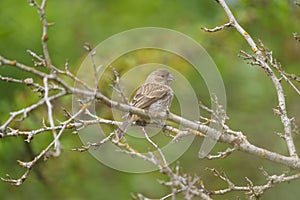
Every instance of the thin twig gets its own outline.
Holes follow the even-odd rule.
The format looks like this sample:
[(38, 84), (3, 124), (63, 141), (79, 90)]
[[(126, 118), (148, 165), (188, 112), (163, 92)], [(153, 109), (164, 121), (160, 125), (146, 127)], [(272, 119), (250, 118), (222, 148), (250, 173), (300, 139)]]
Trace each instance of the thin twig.
[(96, 50), (93, 50), (93, 49), (89, 43), (85, 43), (84, 47), (89, 53), (90, 58), (94, 72), (94, 87), (96, 88), (95, 93), (99, 91), (99, 87), (98, 83), (99, 79), (99, 72), (102, 66), (103, 65), (101, 65), (97, 67), (95, 61), (94, 57), (96, 53)]
[(220, 158), (222, 159), (227, 157), (233, 152), (237, 149), (235, 148), (228, 148), (223, 152), (218, 152), (218, 154), (216, 155), (207, 155), (206, 157), (211, 160), (212, 159)]
[(226, 23), (220, 26), (216, 26), (215, 28), (211, 29), (204, 27), (200, 28), (203, 30), (207, 32), (216, 32), (221, 30), (225, 28), (231, 27), (233, 25), (231, 24), (233, 23), (229, 22), (227, 23)]
[(32, 168), (37, 162), (39, 160), (44, 156), (50, 151), (51, 147), (55, 145), (61, 136), (68, 124), (70, 122), (74, 119), (85, 110), (85, 108), (90, 104), (87, 104), (84, 106), (75, 114), (64, 123), (60, 131), (59, 132), (53, 140), (45, 149), (40, 152), (40, 154), (35, 157), (32, 161), (28, 162), (18, 161), (19, 165), (25, 168), (26, 168), (26, 170), (24, 174), (18, 179), (13, 179), (8, 175), (7, 174), (7, 178), (2, 178), (0, 179), (6, 182), (9, 182), (14, 185), (18, 186), (20, 185), (26, 180), (32, 169)]
[(56, 140), (57, 136), (56, 130), (54, 128), (55, 126), (53, 118), (53, 107), (50, 100), (49, 99), (48, 78), (46, 77), (45, 76), (43, 80), (44, 84), (45, 91), (44, 98), (45, 103), (47, 106), (48, 114), (48, 118), (50, 125), (52, 129), (52, 133), (55, 140), (54, 147), (55, 153), (51, 154), (55, 157), (58, 157), (60, 154), (61, 146), (59, 140)]
[(35, 6), (36, 7), (38, 12), (40, 16), (40, 19), (42, 23), (42, 32), (41, 41), (43, 49), (43, 53), (45, 57), (45, 63), (47, 68), (50, 68), (51, 66), (51, 60), (48, 48), (48, 43), (47, 45), (48, 37), (48, 26), (53, 24), (49, 24), (46, 19), (45, 7), (46, 7), (47, 0), (42, 0), (42, 2), (40, 6), (35, 0), (30, 0), (30, 2), (29, 2), (31, 6)]

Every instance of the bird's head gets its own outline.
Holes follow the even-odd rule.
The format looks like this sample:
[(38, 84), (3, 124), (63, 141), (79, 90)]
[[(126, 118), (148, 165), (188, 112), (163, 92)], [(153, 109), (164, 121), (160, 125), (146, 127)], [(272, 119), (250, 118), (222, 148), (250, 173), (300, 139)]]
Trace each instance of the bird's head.
[(166, 69), (159, 69), (154, 71), (150, 74), (149, 74), (146, 80), (147, 83), (156, 83), (160, 84), (169, 85), (171, 82), (175, 80), (175, 79), (171, 73)]

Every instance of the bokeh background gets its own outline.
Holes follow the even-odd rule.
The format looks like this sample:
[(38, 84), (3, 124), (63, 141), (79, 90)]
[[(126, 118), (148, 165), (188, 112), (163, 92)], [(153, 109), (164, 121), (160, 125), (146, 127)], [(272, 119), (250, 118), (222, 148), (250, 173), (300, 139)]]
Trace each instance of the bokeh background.
[[(249, 48), (243, 38), (231, 28), (212, 34), (201, 31), (200, 27), (212, 27), (228, 22), (224, 12), (214, 0), (165, 1), (103, 0), (66, 0), (62, 1), (52, 0), (47, 3), (47, 20), (56, 24), (49, 29), (49, 47), (53, 63), (62, 69), (67, 58), (71, 69), (75, 72), (87, 53), (82, 47), (85, 42), (95, 45), (114, 34), (133, 28), (149, 26), (170, 28), (181, 32), (195, 39), (206, 49), (217, 65), (222, 75), (225, 84), (227, 96), (227, 113), (230, 118), (228, 123), (233, 130), (242, 130), (253, 144), (287, 155), (286, 143), (274, 134), (283, 130), (278, 117), (274, 116), (272, 110), (276, 105), (276, 94), (271, 82), (259, 68), (248, 65), (236, 55), (241, 49), (250, 52)], [(1, 199), (105, 199), (130, 199), (130, 193), (140, 192), (152, 198), (158, 198), (169, 192), (168, 188), (158, 184), (157, 179), (166, 179), (163, 175), (157, 172), (142, 174), (123, 173), (102, 165), (88, 153), (79, 153), (71, 151), (72, 148), (82, 145), (78, 136), (66, 131), (61, 140), (65, 151), (60, 157), (39, 162), (23, 185), (19, 188), (0, 181)], [(292, 32), (300, 32), (299, 24), (300, 18), (300, 8), (294, 5), (293, 1), (271, 0), (245, 0), (228, 2), (241, 25), (251, 34), (255, 40), (261, 39), (267, 48), (271, 49), (275, 57), (280, 61), (287, 72), (300, 74), (299, 60), (300, 44), (293, 39)], [(29, 49), (41, 54), (42, 50), (40, 42), (41, 24), (35, 8), (29, 6), (27, 0), (0, 0), (0, 55), (32, 66), (32, 59), (25, 51)], [(261, 165), (270, 173), (290, 172), (290, 169), (241, 152), (236, 152), (226, 159), (209, 161), (205, 159), (197, 159), (198, 152), (202, 139), (197, 138), (187, 152), (178, 160), (185, 171), (200, 174), (208, 189), (217, 189), (227, 186), (208, 171), (204, 171), (206, 167), (213, 167), (221, 171), (225, 171), (230, 179), (237, 184), (246, 185), (245, 175), (256, 184), (262, 184), (266, 182), (258, 169)], [(18, 177), (25, 171), (18, 166), (16, 160), (29, 160), (51, 141), (51, 134), (41, 134), (28, 145), (22, 137), (0, 139), (0, 176), (4, 177), (7, 173), (14, 177)], [(31, 103), (39, 98), (36, 94), (31, 95), (29, 88), (15, 84), (0, 82), (0, 123), (6, 120), (11, 112)], [(281, 184), (266, 192), (262, 199), (296, 199), (300, 194), (299, 186), (300, 179), (289, 183)], [(300, 98), (287, 84), (283, 83), (286, 94), (289, 117), (294, 116), (300, 125)], [(14, 124), (23, 129), (28, 129), (41, 126), (41, 115), (45, 114), (43, 107), (40, 112), (32, 116), (22, 124)], [(125, 66), (147, 62), (142, 53), (116, 61), (116, 65)], [(28, 74), (8, 66), (0, 66), (1, 76), (11, 76), (24, 79)], [(71, 109), (71, 98), (65, 98), (55, 104), (57, 113), (62, 116), (61, 106)], [(239, 196), (245, 198), (243, 192), (235, 192), (224, 196), (214, 196), (215, 199), (235, 199)], [(206, 93), (199, 91), (198, 97), (209, 104), (209, 98)], [(300, 135), (294, 135), (296, 146), (300, 152)], [(215, 147), (214, 152), (226, 149), (227, 145), (219, 144)], [(198, 83), (190, 73), (191, 82), (198, 88)], [(169, 62), (174, 64), (174, 59)]]

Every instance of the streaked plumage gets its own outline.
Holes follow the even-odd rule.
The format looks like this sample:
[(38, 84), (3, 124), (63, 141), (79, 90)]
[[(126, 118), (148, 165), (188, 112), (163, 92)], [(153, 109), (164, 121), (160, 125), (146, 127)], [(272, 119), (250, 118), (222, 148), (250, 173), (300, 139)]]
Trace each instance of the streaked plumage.
[[(147, 78), (145, 82), (137, 91), (130, 104), (136, 107), (147, 110), (151, 113), (159, 112), (163, 112), (168, 110), (171, 104), (173, 97), (173, 91), (169, 85), (175, 78), (170, 74), (168, 70), (164, 69), (159, 69), (152, 72)], [(140, 119), (140, 117), (136, 115), (130, 115), (126, 121), (121, 125), (117, 131), (116, 135), (117, 135), (118, 139), (121, 139), (128, 128), (132, 123)]]

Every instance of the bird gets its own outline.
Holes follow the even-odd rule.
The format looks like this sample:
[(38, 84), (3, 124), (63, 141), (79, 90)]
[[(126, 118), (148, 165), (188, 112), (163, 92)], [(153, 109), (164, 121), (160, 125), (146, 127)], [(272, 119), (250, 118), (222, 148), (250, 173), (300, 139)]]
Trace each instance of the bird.
[[(164, 112), (168, 112), (174, 95), (172, 88), (170, 86), (171, 82), (175, 80), (173, 76), (168, 70), (164, 68), (160, 68), (150, 73), (147, 77), (145, 81), (137, 91), (131, 101), (130, 105), (135, 107), (149, 111), (150, 117), (154, 117), (155, 113)], [(129, 114), (126, 120), (120, 125), (115, 134), (115, 140), (120, 141), (123, 137), (129, 127), (134, 123), (142, 119), (138, 115), (134, 114)]]

